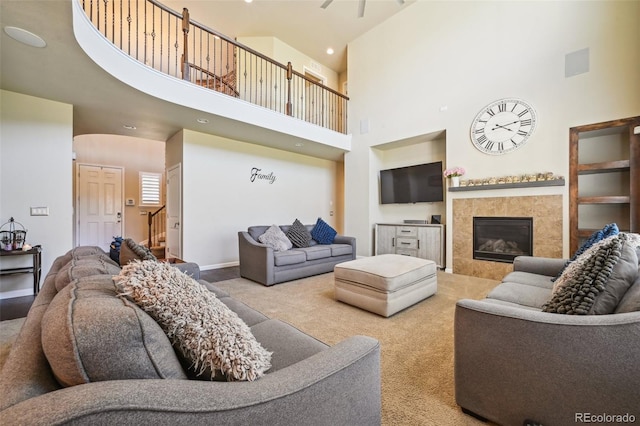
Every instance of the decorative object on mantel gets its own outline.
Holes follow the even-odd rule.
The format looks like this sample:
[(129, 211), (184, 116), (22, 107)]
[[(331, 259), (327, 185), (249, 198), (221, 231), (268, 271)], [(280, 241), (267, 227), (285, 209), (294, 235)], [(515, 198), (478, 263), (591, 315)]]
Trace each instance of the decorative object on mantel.
[(455, 167), (447, 169), (446, 169), (443, 174), (446, 178), (451, 179), (451, 186), (456, 187), (460, 186), (460, 177), (464, 175), (466, 171), (465, 170), (464, 168), (460, 167)]
[[(545, 172), (543, 173), (538, 173), (518, 175), (498, 177), (492, 177), (480, 179), (475, 179), (463, 180), (460, 182), (460, 186), (467, 187), (489, 185), (499, 185), (517, 183), (540, 182), (564, 180), (564, 177), (555, 175), (551, 172)], [(549, 186), (547, 185), (538, 185), (541, 186)]]
[(509, 177), (488, 179), (477, 179), (465, 181), (461, 181), (461, 185), (458, 187), (449, 187), (449, 191), (473, 191), (486, 190), (503, 189), (516, 188), (537, 187), (560, 186), (565, 186), (565, 181), (563, 176), (553, 176), (553, 178), (549, 180), (523, 180), (519, 177), (512, 177), (509, 182)]
[[(22, 250), (24, 244), (26, 240), (26, 235), (27, 231), (21, 223), (15, 221), (12, 216), (9, 221), (0, 226), (0, 235), (1, 249), (7, 251), (18, 250)], [(21, 229), (15, 229), (17, 224)]]

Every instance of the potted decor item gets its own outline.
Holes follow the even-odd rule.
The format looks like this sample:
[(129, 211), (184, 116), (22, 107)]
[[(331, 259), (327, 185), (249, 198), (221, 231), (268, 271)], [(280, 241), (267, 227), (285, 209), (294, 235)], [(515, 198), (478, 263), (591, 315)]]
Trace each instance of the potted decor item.
[(453, 167), (455, 168), (450, 168), (445, 170), (443, 174), (447, 178), (451, 180), (451, 186), (454, 187), (458, 187), (460, 183), (459, 178), (465, 174), (465, 169), (461, 167)]

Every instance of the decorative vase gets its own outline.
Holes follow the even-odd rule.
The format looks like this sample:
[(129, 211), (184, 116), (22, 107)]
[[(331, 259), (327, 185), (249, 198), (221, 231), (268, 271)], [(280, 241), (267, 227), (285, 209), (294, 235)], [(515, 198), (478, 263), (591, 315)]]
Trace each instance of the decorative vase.
[(460, 177), (458, 176), (452, 176), (451, 179), (452, 187), (459, 187), (460, 179)]

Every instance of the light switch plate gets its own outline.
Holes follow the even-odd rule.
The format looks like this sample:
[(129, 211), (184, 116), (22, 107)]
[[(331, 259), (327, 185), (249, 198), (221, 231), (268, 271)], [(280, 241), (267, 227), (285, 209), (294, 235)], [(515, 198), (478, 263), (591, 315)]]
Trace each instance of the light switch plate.
[(49, 208), (47, 207), (30, 207), (30, 215), (33, 216), (48, 216), (49, 214)]

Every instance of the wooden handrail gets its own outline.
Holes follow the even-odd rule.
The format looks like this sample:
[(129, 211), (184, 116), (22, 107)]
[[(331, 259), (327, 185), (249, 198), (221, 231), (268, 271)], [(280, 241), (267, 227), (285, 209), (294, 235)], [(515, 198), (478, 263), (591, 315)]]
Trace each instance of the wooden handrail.
[(155, 0), (75, 0), (81, 2), (85, 11), (98, 30), (110, 41), (126, 53), (149, 66), (160, 71), (195, 84), (201, 84), (206, 78), (197, 79), (196, 74), (214, 78), (216, 84), (206, 87), (260, 106), (346, 134), (347, 130), (347, 107), (348, 97), (325, 85), (294, 70), (290, 62), (285, 65), (227, 36), (192, 19), (186, 7), (179, 13)]
[(225, 80), (223, 76), (219, 76), (216, 74), (197, 65), (191, 63), (187, 63), (187, 66), (197, 71), (212, 77), (212, 79), (220, 83), (225, 86), (230, 90), (238, 97), (239, 93), (235, 88), (235, 87), (231, 85)]

